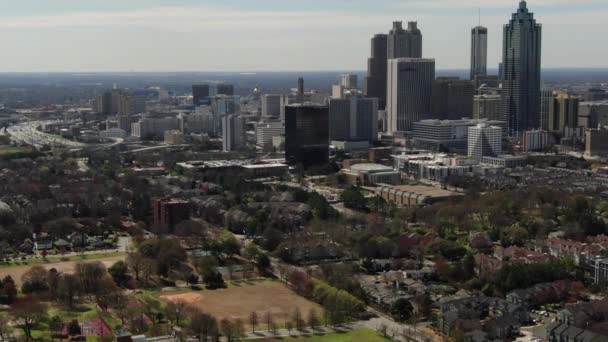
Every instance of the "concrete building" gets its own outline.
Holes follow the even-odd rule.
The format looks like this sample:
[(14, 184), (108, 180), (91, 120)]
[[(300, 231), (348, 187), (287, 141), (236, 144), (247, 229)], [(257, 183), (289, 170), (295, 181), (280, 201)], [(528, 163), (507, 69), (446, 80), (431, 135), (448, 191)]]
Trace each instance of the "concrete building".
[(522, 147), (524, 152), (543, 151), (548, 143), (549, 137), (549, 133), (544, 130), (532, 130), (524, 132), (522, 142)]
[(436, 151), (461, 150), (466, 150), (468, 145), (468, 140), (469, 128), (481, 124), (500, 127), (506, 130), (506, 122), (500, 121), (481, 119), (465, 119), (458, 120), (424, 120), (414, 123), (412, 134), (413, 142), (416, 147)]
[(387, 90), (387, 42), (388, 36), (385, 34), (376, 34), (371, 40), (371, 56), (368, 60), (367, 73), (364, 94), (369, 97), (377, 98), (379, 102), (379, 109), (384, 110), (386, 106)]
[(343, 74), (339, 76), (338, 81), (338, 85), (339, 85), (346, 89), (357, 89), (358, 87), (358, 76), (355, 74)]
[(603, 129), (587, 129), (586, 134), (585, 155), (589, 157), (608, 157), (608, 129)]
[(387, 97), (388, 133), (393, 134), (399, 131), (408, 131), (412, 129), (414, 122), (430, 118), (431, 112), (431, 103), (433, 83), (435, 79), (435, 59), (406, 58), (390, 59), (388, 63)]
[(180, 114), (178, 117), (180, 130), (186, 134), (205, 134), (216, 137), (220, 135), (221, 131), (221, 122), (220, 118), (212, 113), (209, 106), (198, 106), (195, 112), (188, 115), (184, 114)]
[(521, 1), (517, 12), (512, 15), (512, 19), (504, 26), (503, 39), (503, 74), (501, 112), (503, 120), (509, 122), (509, 135), (513, 136), (518, 135), (529, 129), (536, 129), (540, 127), (541, 73), (541, 48), (542, 26), (535, 21), (533, 13), (528, 10), (526, 1)]
[(223, 151), (228, 152), (236, 150), (245, 146), (246, 143), (245, 138), (245, 132), (243, 118), (236, 114), (230, 114), (222, 116), (222, 135)]
[(348, 95), (343, 99), (337, 99), (333, 98), (329, 100), (329, 132), (330, 140), (343, 141), (365, 141), (372, 142), (378, 140), (378, 100), (375, 98), (370, 98), (362, 97), (356, 94), (352, 95)]
[(503, 128), (496, 126), (491, 126), (481, 123), (476, 126), (468, 128), (468, 156), (476, 160), (480, 160), (484, 157), (494, 157), (500, 155), (502, 152), (502, 138)]
[(137, 137), (143, 140), (160, 140), (164, 138), (164, 132), (170, 130), (175, 130), (179, 128), (178, 122), (177, 118), (169, 117), (163, 118), (143, 118), (136, 122), (131, 125), (132, 136)]
[(579, 105), (579, 126), (582, 126), (586, 128), (596, 128), (606, 126), (608, 126), (608, 101), (596, 101), (592, 102), (581, 102)]
[(471, 61), (470, 80), (474, 81), (478, 76), (487, 76), (487, 38), (488, 32), (487, 28), (481, 26), (477, 26), (472, 29), (471, 38)]
[(112, 138), (125, 139), (127, 136), (127, 132), (120, 128), (118, 128), (114, 127), (116, 128), (111, 128), (99, 132), (99, 136), (103, 138)]
[(261, 99), (261, 104), (262, 116), (268, 118), (279, 118), (281, 115), (281, 109), (284, 104), (283, 96), (276, 94), (264, 94)]
[(608, 284), (608, 258), (598, 258), (593, 261), (592, 265), (593, 267), (593, 276), (594, 284), (600, 285), (604, 285)]
[(287, 163), (292, 166), (301, 165), (305, 170), (315, 165), (322, 166), (328, 164), (329, 154), (329, 110), (327, 106), (315, 104), (306, 103), (302, 104), (287, 105), (285, 109), (285, 154)]
[(347, 169), (340, 170), (341, 172), (346, 178), (348, 184), (360, 186), (373, 186), (379, 184), (388, 184), (395, 185), (401, 183), (401, 179), (400, 172), (394, 170), (390, 167), (378, 164), (366, 163), (359, 163), (351, 166)]
[(256, 124), (256, 143), (257, 147), (266, 150), (272, 150), (273, 146), (273, 138), (277, 136), (281, 136), (285, 134), (285, 128), (281, 121), (271, 121), (269, 122), (264, 122)]
[(231, 84), (224, 83), (220, 83), (215, 86), (215, 92), (211, 95), (220, 95), (233, 96), (235, 95), (234, 86)]
[(408, 22), (408, 30), (403, 29), (402, 22), (398, 21), (393, 22), (393, 27), (389, 33), (387, 40), (387, 59), (404, 58), (422, 58), (422, 35), (417, 26), (417, 22)]
[(562, 93), (554, 97), (552, 105), (549, 109), (548, 126), (548, 130), (562, 132), (565, 127), (573, 128), (578, 126), (579, 98)]
[(485, 165), (489, 165), (502, 168), (502, 169), (507, 168), (511, 169), (519, 167), (525, 167), (528, 163), (528, 156), (524, 155), (499, 155), (497, 156), (485, 156), (480, 160), (481, 164)]
[(183, 133), (179, 130), (170, 130), (164, 132), (164, 140), (165, 144), (176, 145), (180, 145), (185, 143), (185, 137)]
[(475, 95), (473, 98), (472, 118), (477, 119), (500, 120), (501, 116), (501, 95)]
[(457, 77), (439, 77), (433, 82), (432, 93), (432, 119), (454, 120), (466, 117), (471, 117), (473, 112), (473, 97), (475, 94), (475, 88), (473, 82), (468, 80), (461, 80)]

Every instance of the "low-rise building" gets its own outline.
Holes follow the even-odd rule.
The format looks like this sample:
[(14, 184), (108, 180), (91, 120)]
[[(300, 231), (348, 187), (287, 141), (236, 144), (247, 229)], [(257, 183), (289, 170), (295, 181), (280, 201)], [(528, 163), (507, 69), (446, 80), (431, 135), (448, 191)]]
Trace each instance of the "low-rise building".
[(382, 184), (400, 184), (401, 180), (400, 172), (394, 170), (393, 168), (378, 164), (366, 163), (361, 163), (357, 164), (351, 165), (349, 169), (344, 169), (340, 172), (345, 175), (348, 183), (354, 185), (364, 186)]
[(160, 225), (172, 228), (177, 224), (190, 218), (190, 202), (168, 198), (162, 198), (154, 201), (153, 211), (154, 221), (154, 225)]
[(400, 206), (420, 206), (429, 205), (438, 202), (443, 201), (462, 196), (461, 194), (446, 190), (436, 187), (420, 185), (397, 185), (395, 186), (383, 186), (376, 189), (375, 191), (377, 195)]
[(177, 130), (170, 130), (164, 132), (164, 142), (167, 144), (173, 145), (177, 145), (184, 144), (185, 140), (184, 134), (181, 131)]

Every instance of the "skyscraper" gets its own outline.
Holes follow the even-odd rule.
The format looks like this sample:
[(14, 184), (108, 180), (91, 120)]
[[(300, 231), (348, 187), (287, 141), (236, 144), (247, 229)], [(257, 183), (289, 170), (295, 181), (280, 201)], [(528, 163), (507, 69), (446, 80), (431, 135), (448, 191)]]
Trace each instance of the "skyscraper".
[(243, 118), (238, 115), (234, 114), (231, 114), (222, 116), (222, 133), (223, 151), (228, 152), (233, 151), (243, 146), (245, 142)]
[(378, 98), (379, 109), (384, 110), (386, 106), (387, 72), (387, 34), (376, 34), (371, 41), (371, 58), (368, 59), (368, 67), (367, 76), (365, 82), (365, 96)]
[(233, 96), (234, 94), (234, 87), (232, 84), (222, 83), (216, 85), (216, 95), (224, 95)]
[(338, 80), (338, 84), (346, 89), (357, 89), (358, 87), (358, 78), (356, 74), (343, 74), (339, 76)]
[(400, 21), (393, 22), (393, 27), (388, 36), (387, 45), (387, 59), (404, 58), (422, 58), (422, 35), (417, 26), (417, 22), (408, 22), (408, 29), (404, 30)]
[(329, 136), (328, 107), (323, 105), (309, 104), (294, 104), (285, 106), (285, 156), (286, 160), (289, 165), (300, 165), (305, 169), (317, 165), (324, 165), (328, 163), (329, 155)]
[(528, 10), (526, 1), (521, 1), (517, 12), (513, 14), (509, 23), (504, 26), (503, 39), (503, 80), (501, 110), (502, 118), (509, 123), (509, 135), (518, 135), (529, 129), (538, 128), (540, 124), (541, 76), (541, 48), (542, 26), (535, 21), (533, 14)]
[(388, 132), (393, 133), (397, 131), (407, 131), (412, 129), (413, 123), (424, 119), (428, 119), (431, 115), (431, 103), (433, 83), (435, 79), (435, 59), (408, 58), (390, 59), (388, 63), (387, 98)]
[(378, 100), (375, 98), (367, 98), (359, 96), (355, 94), (349, 95), (348, 93), (345, 98), (339, 99), (333, 98), (329, 100), (329, 127), (331, 140), (346, 141), (367, 141), (372, 142), (378, 140), (378, 122)]
[(471, 80), (475, 80), (476, 76), (487, 76), (487, 28), (480, 26), (478, 26), (472, 29), (471, 50), (471, 67), (470, 74)]
[(461, 80), (457, 77), (439, 77), (433, 82), (432, 99), (432, 119), (442, 119), (455, 120), (472, 117), (473, 107), (473, 99), (475, 92), (474, 82), (467, 80)]
[(263, 117), (279, 117), (281, 114), (281, 108), (283, 104), (283, 96), (276, 94), (266, 94), (261, 97), (261, 109)]
[(210, 86), (207, 84), (193, 84), (192, 86), (193, 100), (193, 104), (196, 106), (203, 104), (208, 104), (208, 99), (210, 95)]
[(305, 90), (304, 85), (304, 81), (303, 77), (299, 77), (298, 79), (297, 98), (297, 102), (299, 103), (303, 103), (304, 101), (304, 94)]

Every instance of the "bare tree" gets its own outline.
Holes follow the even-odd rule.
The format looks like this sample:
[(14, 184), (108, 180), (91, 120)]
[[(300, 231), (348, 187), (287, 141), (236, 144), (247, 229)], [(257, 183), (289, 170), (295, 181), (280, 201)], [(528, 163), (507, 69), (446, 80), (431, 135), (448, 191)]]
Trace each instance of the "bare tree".
[(295, 324), (296, 329), (301, 331), (304, 328), (305, 322), (302, 316), (301, 312), (299, 308), (296, 308), (294, 311), (293, 316), (293, 320)]
[(188, 303), (184, 301), (179, 300), (177, 301), (168, 303), (165, 309), (165, 316), (170, 323), (172, 327), (176, 326), (180, 326), (180, 323), (185, 316)]
[(317, 315), (316, 310), (313, 308), (311, 308), (308, 315), (308, 324), (310, 328), (314, 330), (315, 329), (319, 326), (319, 319)]
[(214, 317), (207, 314), (197, 309), (192, 309), (189, 316), (190, 320), (189, 331), (193, 334), (199, 336), (199, 342), (206, 342), (210, 340), (214, 341), (218, 339), (219, 333), (219, 329), (217, 321)]
[(293, 322), (291, 320), (287, 320), (285, 323), (285, 327), (288, 331), (288, 333), (291, 337), (291, 331), (293, 328)]
[(37, 323), (45, 319), (48, 307), (36, 299), (32, 298), (13, 305), (10, 310), (10, 314), (13, 318), (23, 330), (27, 340), (32, 340), (32, 330)]
[(272, 314), (269, 310), (265, 315), (265, 321), (267, 326), (267, 330), (272, 330), (272, 326), (274, 322)]
[(252, 332), (256, 333), (255, 332), (256, 327), (259, 321), (258, 320), (258, 315), (256, 311), (252, 311), (249, 317), (250, 324), (252, 327)]

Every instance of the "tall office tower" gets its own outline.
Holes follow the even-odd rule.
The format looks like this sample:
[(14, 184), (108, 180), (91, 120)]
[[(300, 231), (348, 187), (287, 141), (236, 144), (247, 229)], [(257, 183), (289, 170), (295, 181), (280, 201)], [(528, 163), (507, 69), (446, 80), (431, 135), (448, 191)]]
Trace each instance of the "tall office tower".
[(338, 80), (338, 84), (346, 89), (357, 89), (358, 85), (358, 78), (356, 74), (343, 74), (339, 76)]
[(562, 132), (565, 127), (573, 128), (578, 127), (579, 101), (578, 97), (571, 96), (566, 93), (560, 93), (553, 100), (553, 105), (550, 107), (548, 121), (548, 126), (550, 131), (558, 131)]
[(214, 122), (218, 125), (215, 129), (216, 132), (222, 132), (223, 130), (221, 125), (222, 123), (222, 118), (227, 115), (234, 114), (240, 114), (240, 96), (217, 95), (210, 98), (211, 104), (211, 112), (215, 118)]
[(457, 77), (439, 77), (433, 82), (432, 97), (432, 119), (439, 119), (457, 120), (466, 117), (471, 118), (473, 110), (473, 97), (475, 94), (475, 87), (473, 82), (468, 80), (461, 80)]
[(501, 95), (475, 95), (473, 99), (473, 119), (477, 119), (500, 120)]
[(482, 123), (476, 126), (468, 128), (468, 156), (474, 159), (479, 160), (486, 156), (493, 157), (500, 155), (502, 152), (502, 128), (497, 126), (492, 126)]
[(216, 85), (216, 95), (224, 95), (233, 96), (234, 94), (234, 86), (231, 84), (221, 83)]
[(298, 103), (303, 103), (304, 101), (304, 79), (301, 77), (299, 78), (298, 79), (297, 98), (298, 99), (296, 99)]
[(369, 97), (374, 97), (378, 99), (379, 107), (380, 110), (384, 110), (386, 106), (387, 72), (387, 34), (376, 34), (371, 40), (371, 56), (368, 60), (368, 69), (365, 84), (365, 95)]
[(329, 100), (329, 132), (330, 140), (335, 141), (367, 141), (372, 142), (378, 140), (378, 100), (375, 98), (365, 98), (354, 94), (342, 99), (337, 99), (333, 98)]
[(243, 119), (239, 115), (235, 114), (228, 115), (224, 115), (222, 118), (222, 133), (223, 151), (228, 152), (236, 150), (239, 148), (244, 146), (245, 142), (245, 136)]
[(408, 22), (408, 30), (403, 30), (402, 22), (398, 21), (393, 22), (393, 27), (388, 36), (387, 41), (387, 59), (404, 58), (422, 58), (422, 35), (417, 26), (417, 22)]
[(408, 58), (393, 59), (388, 61), (387, 84), (387, 108), (388, 122), (387, 133), (393, 133), (399, 131), (407, 131), (412, 129), (413, 123), (430, 117), (432, 112), (431, 105), (433, 83), (435, 79), (435, 59)]
[(540, 124), (541, 52), (541, 44), (542, 28), (534, 18), (533, 13), (529, 12), (525, 1), (521, 1), (517, 12), (513, 14), (509, 23), (504, 26), (503, 43), (503, 65), (502, 110), (503, 120), (509, 122), (509, 134), (513, 136), (518, 135), (529, 129), (538, 128)]
[(286, 160), (289, 165), (301, 165), (305, 170), (316, 165), (327, 165), (329, 157), (329, 122), (328, 107), (323, 105), (311, 104), (294, 104), (285, 106), (285, 154)]
[(474, 81), (477, 76), (487, 76), (487, 28), (480, 26), (478, 26), (472, 29), (471, 52), (471, 62), (470, 79)]
[(266, 94), (262, 96), (261, 101), (262, 117), (280, 117), (281, 113), (281, 108), (283, 104), (283, 96), (276, 94)]
[(553, 90), (549, 88), (541, 88), (540, 115), (540, 127), (544, 130), (549, 130), (549, 118), (553, 109), (553, 103), (555, 96)]
[(210, 103), (208, 101), (210, 94), (210, 86), (207, 84), (192, 84), (193, 103), (196, 107), (197, 106)]

